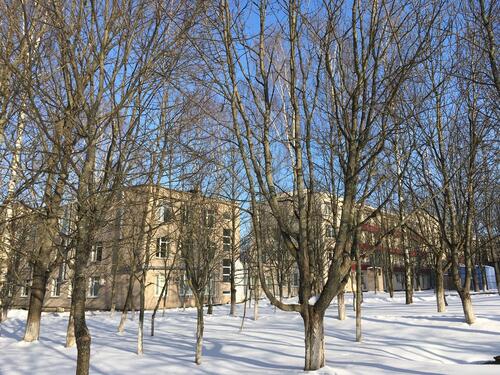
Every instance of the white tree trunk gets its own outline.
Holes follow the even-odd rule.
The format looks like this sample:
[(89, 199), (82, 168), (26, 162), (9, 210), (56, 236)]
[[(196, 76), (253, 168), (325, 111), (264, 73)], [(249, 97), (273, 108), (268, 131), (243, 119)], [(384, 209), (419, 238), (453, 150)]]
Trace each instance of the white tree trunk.
[(345, 298), (345, 294), (346, 293), (342, 292), (337, 296), (338, 306), (338, 319), (341, 320), (345, 320), (346, 318)]

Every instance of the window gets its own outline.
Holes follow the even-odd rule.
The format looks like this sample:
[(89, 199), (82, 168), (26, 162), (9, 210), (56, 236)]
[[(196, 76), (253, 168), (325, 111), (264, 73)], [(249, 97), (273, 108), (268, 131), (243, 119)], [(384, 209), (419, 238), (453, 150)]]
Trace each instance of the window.
[(181, 219), (183, 224), (188, 224), (190, 220), (190, 215), (187, 207), (184, 204), (181, 209)]
[(174, 218), (174, 211), (172, 206), (170, 202), (161, 202), (157, 209), (157, 214), (156, 214), (158, 222), (159, 221), (165, 223), (171, 222)]
[(223, 231), (223, 250), (228, 252), (231, 251), (232, 238), (232, 233), (231, 229), (224, 228)]
[(293, 285), (291, 286), (295, 287), (299, 287), (299, 274), (298, 270), (295, 270), (293, 274)]
[[(25, 280), (25, 281), (21, 287), (20, 290), (20, 296), (23, 297), (28, 297), (29, 293), (30, 286), (30, 282), (29, 280)], [(10, 288), (9, 291), (11, 290)]]
[(230, 282), (231, 268), (231, 260), (229, 259), (223, 259), (222, 272), (223, 270), (223, 282)]
[(90, 258), (91, 258), (91, 262), (98, 262), (102, 261), (102, 257), (103, 247), (102, 241), (98, 241), (93, 245)]
[(51, 297), (58, 297), (60, 296), (61, 286), (61, 280), (58, 278), (54, 278), (56, 279), (52, 279), (51, 286)]
[(329, 202), (325, 202), (323, 207), (323, 211), (325, 215), (331, 215), (332, 213), (332, 208), (330, 203)]
[(180, 296), (192, 296), (192, 291), (189, 285), (188, 279), (185, 273), (182, 278), (179, 281), (179, 292)]
[(168, 237), (164, 236), (164, 237), (157, 238), (156, 255), (157, 258), (166, 258), (168, 253), (170, 244), (170, 240)]
[[(155, 295), (156, 297), (160, 296), (166, 281), (165, 276), (164, 274), (158, 274), (156, 275), (155, 288)], [(166, 292), (169, 290), (167, 289), (165, 292)]]
[(326, 227), (326, 237), (328, 238), (332, 238), (336, 235), (334, 233), (334, 229), (333, 225), (329, 224)]
[(215, 210), (213, 209), (206, 209), (204, 212), (204, 225), (209, 228), (213, 228), (215, 224)]
[(89, 280), (88, 297), (94, 298), (98, 296), (100, 284), (100, 278), (98, 277), (90, 277)]

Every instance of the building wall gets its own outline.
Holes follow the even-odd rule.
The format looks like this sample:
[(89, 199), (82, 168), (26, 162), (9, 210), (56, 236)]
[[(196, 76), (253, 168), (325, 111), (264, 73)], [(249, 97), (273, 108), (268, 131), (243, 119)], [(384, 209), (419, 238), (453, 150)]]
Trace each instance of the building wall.
[[(94, 297), (87, 294), (87, 309), (110, 310), (112, 303), (112, 291), (113, 279), (111, 270), (114, 256), (118, 261), (115, 286), (115, 303), (117, 309), (122, 309), (125, 303), (129, 281), (130, 267), (132, 263), (132, 254), (137, 254), (142, 260), (149, 252), (150, 260), (146, 278), (145, 299), (145, 309), (153, 309), (157, 303), (156, 286), (156, 275), (164, 273), (165, 267), (172, 268), (165, 307), (194, 306), (194, 297), (188, 296), (184, 299), (179, 290), (179, 284), (183, 274), (183, 266), (178, 252), (179, 230), (177, 216), (181, 214), (181, 207), (192, 198), (191, 193), (182, 192), (160, 188), (158, 195), (159, 201), (170, 201), (174, 207), (176, 218), (170, 222), (163, 223), (153, 211), (151, 186), (127, 189), (123, 195), (123, 204), (109, 208), (107, 225), (100, 229), (96, 237), (96, 243), (102, 243), (102, 256), (100, 261), (90, 261), (87, 270), (87, 278), (98, 278), (99, 282), (98, 296)], [(216, 220), (210, 234), (218, 250), (217, 261), (221, 265), (215, 273), (213, 304), (230, 303), (230, 282), (222, 282), (222, 261), (231, 255), (223, 251), (223, 229), (230, 227), (231, 221), (226, 218), (231, 209), (230, 203), (222, 200), (206, 199), (206, 204), (216, 209)], [(48, 310), (69, 309), (71, 304), (71, 273), (69, 269), (61, 283), (59, 296), (52, 296), (52, 280), (58, 279), (59, 269), (55, 269), (50, 276), (43, 307)], [(167, 259), (156, 257), (157, 238), (167, 236), (172, 240)], [(237, 301), (242, 301), (244, 297), (244, 274), (241, 262), (236, 261), (237, 288)], [(14, 297), (13, 307), (28, 307), (29, 297), (22, 297), (19, 289)], [(139, 309), (139, 282), (135, 279), (132, 302), (134, 308)], [(237, 245), (240, 239), (239, 226), (239, 216), (237, 216), (235, 236)], [(141, 236), (140, 229), (146, 223), (147, 234)], [(160, 308), (163, 308), (163, 299), (160, 303)], [(28, 273), (25, 278), (30, 279)]]

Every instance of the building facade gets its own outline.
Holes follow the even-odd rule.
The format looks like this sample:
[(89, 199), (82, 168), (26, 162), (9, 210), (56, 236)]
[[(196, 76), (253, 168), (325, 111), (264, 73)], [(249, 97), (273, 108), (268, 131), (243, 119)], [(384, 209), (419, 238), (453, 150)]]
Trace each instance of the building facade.
[[(112, 206), (106, 213), (104, 223), (95, 237), (87, 269), (87, 309), (96, 310), (123, 309), (127, 304), (129, 309), (139, 309), (141, 285), (144, 285), (145, 299), (145, 309), (194, 306), (195, 302), (185, 267), (186, 253), (190, 251), (203, 256), (204, 251), (210, 251), (210, 278), (206, 290), (206, 303), (220, 304), (229, 303), (231, 294), (230, 282), (231, 268), (235, 269), (236, 299), (240, 302), (244, 297), (244, 269), (239, 259), (240, 221), (231, 201), (205, 197), (198, 191), (183, 192), (162, 187), (145, 185), (123, 189), (117, 202), (108, 202)], [(59, 257), (59, 262), (55, 264), (50, 275), (43, 306), (47, 310), (68, 310), (71, 305), (71, 282), (74, 252), (73, 241), (75, 224), (74, 209), (68, 204), (60, 221), (59, 254), (55, 254), (55, 258)], [(18, 288), (14, 289), (13, 307), (23, 308), (28, 306), (30, 278), (29, 260), (23, 268)], [(166, 293), (162, 293), (165, 284)], [(32, 239), (36, 244), (36, 236)]]

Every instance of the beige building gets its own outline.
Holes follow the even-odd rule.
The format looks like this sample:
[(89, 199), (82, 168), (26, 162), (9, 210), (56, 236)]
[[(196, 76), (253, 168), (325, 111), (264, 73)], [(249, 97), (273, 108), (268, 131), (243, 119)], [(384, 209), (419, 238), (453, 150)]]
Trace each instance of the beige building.
[[(205, 197), (197, 191), (185, 192), (152, 186), (138, 186), (125, 189), (117, 203), (113, 203), (93, 244), (87, 271), (87, 309), (110, 310), (114, 304), (117, 310), (123, 308), (130, 292), (129, 308), (139, 308), (140, 280), (141, 271), (145, 269), (145, 309), (154, 309), (159, 300), (159, 306), (168, 308), (194, 305), (194, 299), (186, 274), (181, 246), (189, 246), (189, 250), (202, 257), (204, 251), (210, 251), (211, 280), (206, 292), (213, 304), (224, 304), (230, 301), (230, 280), (231, 264), (235, 269), (236, 293), (238, 303), (244, 298), (244, 272), (239, 257), (240, 227), (238, 211), (230, 201)], [(60, 246), (63, 257), (51, 274), (44, 302), (44, 309), (69, 309), (71, 302), (71, 273), (74, 251), (71, 247), (72, 231), (74, 224), (72, 208), (68, 206), (60, 222), (61, 232)], [(25, 277), (15, 293), (13, 307), (27, 307), (29, 294), (29, 272), (25, 272)], [(160, 299), (161, 292), (165, 283), (167, 293)]]

